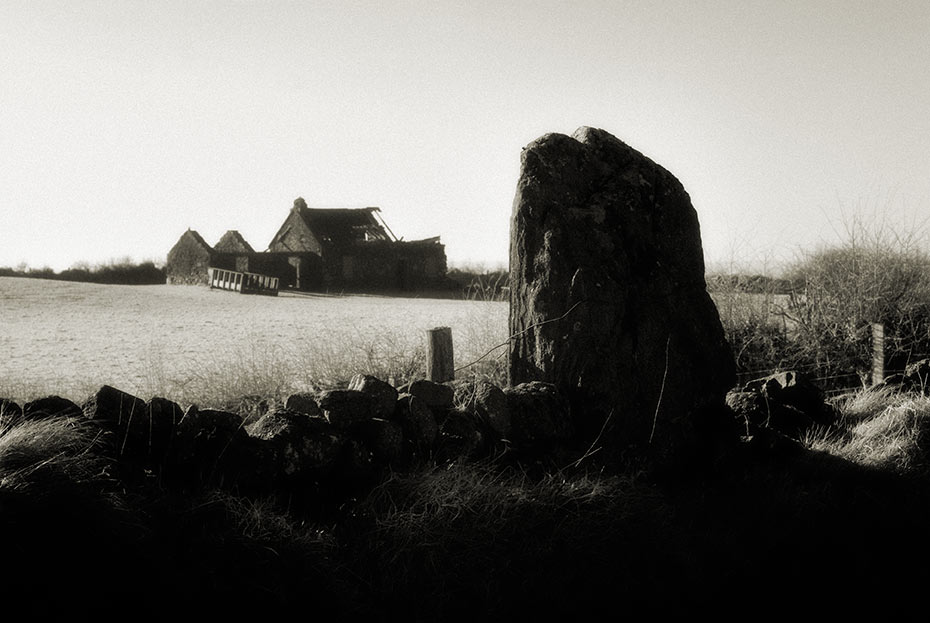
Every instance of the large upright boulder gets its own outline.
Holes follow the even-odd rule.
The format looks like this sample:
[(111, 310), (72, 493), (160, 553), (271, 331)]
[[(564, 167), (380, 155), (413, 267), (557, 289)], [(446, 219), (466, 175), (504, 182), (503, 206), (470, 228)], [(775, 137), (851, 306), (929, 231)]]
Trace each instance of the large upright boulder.
[(510, 249), (511, 287), (510, 333), (518, 337), (511, 342), (510, 364), (511, 385), (537, 380), (551, 383), (570, 398), (576, 426), (587, 435), (597, 434), (606, 420), (603, 438), (624, 444), (668, 449), (694, 439), (706, 414), (723, 408), (723, 398), (735, 380), (733, 359), (715, 307), (705, 288), (703, 252), (697, 215), (683, 186), (671, 173), (603, 130), (581, 127), (571, 136), (550, 133), (529, 144), (522, 153), (522, 168), (513, 207)]

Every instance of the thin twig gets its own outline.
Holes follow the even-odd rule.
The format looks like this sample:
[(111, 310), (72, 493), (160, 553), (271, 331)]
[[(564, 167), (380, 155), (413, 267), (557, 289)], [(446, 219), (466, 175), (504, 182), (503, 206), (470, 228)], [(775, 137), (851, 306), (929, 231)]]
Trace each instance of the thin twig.
[(477, 359), (469, 363), (454, 369), (455, 372), (479, 363), (494, 351), (509, 344), (513, 340), (519, 337), (525, 333), (533, 329), (546, 324), (559, 321), (565, 318), (576, 308), (583, 303), (588, 301), (583, 300), (577, 302), (559, 317), (542, 321), (534, 324), (515, 334), (508, 337), (506, 341), (493, 347)]
[(576, 461), (571, 466), (576, 468), (580, 465), (582, 461), (596, 453), (601, 448), (594, 449), (594, 447), (598, 442), (606, 429), (607, 425), (613, 414), (613, 409), (611, 409), (602, 426), (598, 434), (584, 454)]
[(660, 407), (665, 388), (669, 365), (669, 347), (671, 336), (669, 334), (667, 341), (665, 351), (665, 368), (659, 395), (656, 407), (652, 429), (649, 439), (649, 444), (652, 443), (656, 427)]

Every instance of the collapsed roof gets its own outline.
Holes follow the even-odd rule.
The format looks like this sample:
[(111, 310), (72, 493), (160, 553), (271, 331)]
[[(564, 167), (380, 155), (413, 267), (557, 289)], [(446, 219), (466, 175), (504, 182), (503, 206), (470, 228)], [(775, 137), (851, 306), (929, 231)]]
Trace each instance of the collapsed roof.
[(295, 203), (295, 208), (308, 227), (323, 241), (338, 243), (379, 240), (390, 241), (395, 239), (388, 232), (380, 219), (376, 214), (380, 213), (380, 209), (376, 207), (356, 208), (309, 208), (305, 205), (299, 206)]

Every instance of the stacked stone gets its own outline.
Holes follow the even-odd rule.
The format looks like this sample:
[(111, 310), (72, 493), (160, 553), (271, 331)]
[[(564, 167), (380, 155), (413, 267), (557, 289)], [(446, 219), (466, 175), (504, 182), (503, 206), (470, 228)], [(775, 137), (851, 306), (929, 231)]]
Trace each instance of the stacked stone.
[(165, 486), (186, 490), (212, 486), (232, 486), (245, 493), (264, 494), (313, 488), (348, 489), (372, 484), (388, 469), (400, 469), (426, 462), (468, 461), (514, 450), (519, 457), (548, 452), (569, 438), (572, 429), (566, 405), (551, 385), (532, 383), (504, 390), (487, 382), (474, 385), (417, 380), (397, 388), (373, 376), (356, 375), (347, 388), (289, 395), (281, 404), (250, 400), (243, 414), (191, 405), (186, 408), (159, 396), (146, 401), (110, 386), (103, 386), (80, 405), (55, 395), (28, 403), (22, 408), (11, 400), (0, 400), (0, 418), (9, 421), (65, 417), (76, 425), (95, 427), (96, 450), (114, 460), (115, 475), (130, 484), (155, 478)]

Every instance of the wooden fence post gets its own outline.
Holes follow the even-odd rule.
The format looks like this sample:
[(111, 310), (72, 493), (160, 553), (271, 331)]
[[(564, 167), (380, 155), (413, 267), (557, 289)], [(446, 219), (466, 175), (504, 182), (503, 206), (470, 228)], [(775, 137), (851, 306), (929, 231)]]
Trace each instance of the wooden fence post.
[(871, 323), (872, 335), (872, 385), (874, 386), (880, 383), (884, 380), (884, 328), (882, 323)]
[(427, 363), (427, 377), (430, 381), (443, 382), (454, 379), (453, 346), (451, 327), (438, 327), (427, 331), (428, 342)]

